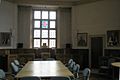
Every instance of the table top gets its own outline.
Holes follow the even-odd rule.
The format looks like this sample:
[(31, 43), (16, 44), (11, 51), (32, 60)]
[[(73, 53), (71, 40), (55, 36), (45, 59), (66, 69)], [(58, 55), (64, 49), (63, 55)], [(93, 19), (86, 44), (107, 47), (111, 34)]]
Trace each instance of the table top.
[(111, 65), (116, 67), (120, 67), (120, 62), (115, 62), (111, 63)]
[(30, 76), (43, 77), (65, 77), (74, 76), (69, 70), (66, 66), (65, 68), (65, 65), (60, 61), (30, 61), (21, 69), (23, 70), (20, 70), (16, 76), (16, 78), (26, 77)]

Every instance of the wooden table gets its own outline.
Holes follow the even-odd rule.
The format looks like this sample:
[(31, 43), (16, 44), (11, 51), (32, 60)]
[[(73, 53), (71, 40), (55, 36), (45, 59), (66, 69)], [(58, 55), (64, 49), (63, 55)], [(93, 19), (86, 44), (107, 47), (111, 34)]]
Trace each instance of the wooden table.
[(36, 76), (34, 77), (46, 78), (49, 77), (47, 78), (52, 77), (73, 77), (74, 75), (69, 71), (67, 67), (65, 67), (65, 65), (60, 61), (29, 61), (22, 69), (16, 76), (16, 78), (28, 77), (29, 76), (33, 77)]
[(114, 62), (113, 61), (112, 66), (117, 67), (119, 67), (119, 80), (120, 80), (120, 62)]

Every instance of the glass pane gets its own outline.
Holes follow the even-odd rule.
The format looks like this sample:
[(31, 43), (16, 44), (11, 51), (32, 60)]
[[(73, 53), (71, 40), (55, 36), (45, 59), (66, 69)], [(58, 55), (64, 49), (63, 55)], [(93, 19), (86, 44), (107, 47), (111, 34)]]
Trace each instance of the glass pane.
[(54, 30), (50, 30), (50, 34), (49, 37), (52, 38), (56, 38), (56, 31)]
[(42, 28), (48, 28), (48, 21), (47, 20), (43, 20), (42, 23)]
[(54, 39), (50, 39), (49, 46), (50, 48), (55, 47), (56, 47), (56, 40)]
[(42, 39), (42, 44), (41, 44), (43, 47), (43, 43), (46, 43), (46, 46), (48, 46), (48, 39)]
[(41, 15), (41, 11), (34, 11), (34, 19), (40, 19)]
[(40, 39), (34, 39), (34, 47), (40, 47)]
[(48, 11), (42, 11), (42, 19), (48, 19)]
[(48, 30), (42, 30), (42, 38), (48, 38)]
[(34, 21), (34, 28), (40, 28), (40, 21)]
[(34, 30), (34, 38), (40, 38), (40, 30)]
[(54, 11), (50, 11), (50, 19), (56, 19), (56, 12)]
[(55, 21), (50, 21), (50, 28), (55, 28)]

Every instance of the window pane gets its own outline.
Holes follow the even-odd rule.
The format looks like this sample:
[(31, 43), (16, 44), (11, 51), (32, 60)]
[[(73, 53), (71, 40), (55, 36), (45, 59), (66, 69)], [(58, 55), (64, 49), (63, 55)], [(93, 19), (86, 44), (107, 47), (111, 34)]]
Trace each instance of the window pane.
[(56, 19), (56, 12), (54, 11), (50, 11), (50, 19)]
[(51, 48), (56, 46), (56, 40), (54, 39), (50, 39), (49, 46)]
[(40, 47), (40, 39), (34, 39), (34, 47)]
[(56, 31), (54, 30), (50, 30), (50, 34), (49, 37), (52, 38), (56, 38)]
[(42, 28), (48, 28), (48, 21), (47, 20), (43, 20), (42, 23)]
[(50, 21), (50, 28), (55, 28), (55, 21)]
[(42, 30), (42, 38), (48, 38), (48, 30)]
[(34, 21), (34, 28), (40, 28), (40, 21)]
[(48, 19), (48, 11), (42, 11), (42, 19)]
[(41, 15), (41, 11), (34, 11), (34, 19), (40, 19)]
[(34, 38), (40, 38), (40, 30), (34, 30)]
[(42, 39), (42, 44), (41, 44), (43, 47), (43, 43), (46, 43), (46, 46), (48, 46), (48, 39)]

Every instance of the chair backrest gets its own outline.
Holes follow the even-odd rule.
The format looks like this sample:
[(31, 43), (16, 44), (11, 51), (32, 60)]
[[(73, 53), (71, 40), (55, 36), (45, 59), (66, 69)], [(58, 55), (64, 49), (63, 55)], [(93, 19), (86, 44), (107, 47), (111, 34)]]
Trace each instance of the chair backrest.
[(19, 66), (20, 64), (18, 60), (16, 58), (14, 61), (15, 65)]
[(99, 59), (99, 66), (107, 66), (108, 68), (108, 63), (109, 57), (105, 56), (101, 56)]
[(68, 64), (69, 66), (73, 61), (73, 59), (69, 59)]
[(77, 64), (73, 67), (74, 72), (79, 73), (80, 71), (80, 66), (81, 65)]
[(76, 78), (79, 78), (80, 66), (79, 64), (75, 64), (75, 66), (73, 68), (73, 73)]
[(53, 77), (49, 80), (72, 80), (70, 78), (66, 77)]
[(76, 63), (74, 61), (70, 64), (70, 68), (73, 69)]
[(43, 59), (41, 58), (35, 58), (34, 61), (43, 61)]
[[(4, 78), (6, 77), (5, 74), (5, 73), (1, 68), (0, 71), (0, 78)], [(0, 79), (0, 80), (1, 80), (2, 79)]]
[(92, 71), (88, 68), (85, 68), (83, 71), (83, 80), (89, 80), (90, 75), (90, 71)]
[(56, 59), (52, 58), (48, 58), (45, 60), (50, 61), (54, 61)]
[(24, 77), (19, 80), (42, 80), (38, 77)]
[(19, 71), (19, 67), (17, 65), (16, 66), (14, 62), (11, 62), (12, 72), (14, 74), (18, 73)]
[(108, 63), (109, 69), (111, 67), (111, 63), (115, 62), (116, 60), (114, 58), (110, 58), (108, 61)]

